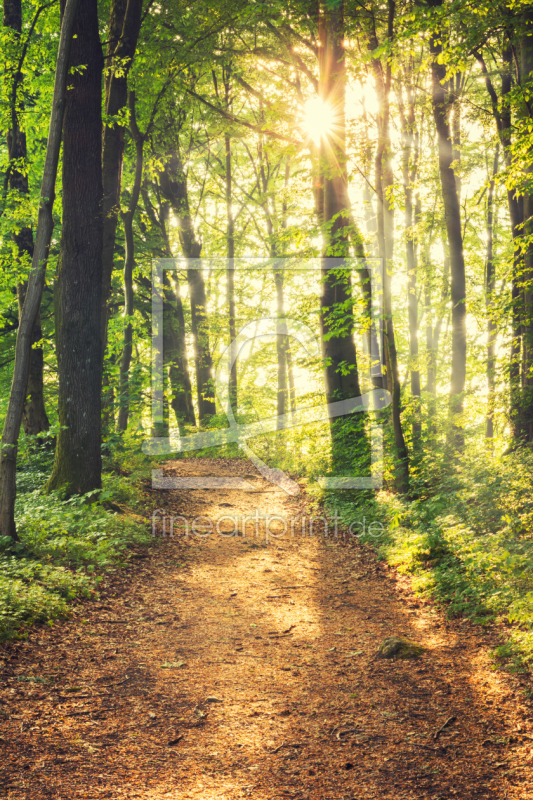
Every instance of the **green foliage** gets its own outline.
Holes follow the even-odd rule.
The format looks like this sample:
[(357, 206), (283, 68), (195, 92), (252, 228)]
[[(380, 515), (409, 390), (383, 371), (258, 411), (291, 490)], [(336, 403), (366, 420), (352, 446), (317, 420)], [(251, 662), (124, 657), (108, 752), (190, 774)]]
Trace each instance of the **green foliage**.
[(531, 495), (531, 475), (533, 467), (533, 454), (528, 447), (498, 458), (473, 443), (459, 462), (451, 462), (445, 449), (434, 448), (431, 456), (420, 462), (417, 476), (420, 495), (416, 500), (403, 501), (391, 493), (381, 492), (370, 502), (329, 499), (330, 508), (335, 504), (347, 525), (366, 516), (367, 520), (380, 521), (384, 526), (352, 527), (361, 540), (373, 545), (380, 556), (410, 575), (416, 592), (429, 595), (444, 607), (450, 616), (466, 616), (481, 624), (500, 618), (512, 624), (510, 641), (497, 650), (498, 657), (513, 658), (515, 667), (533, 662), (533, 503)]
[[(140, 517), (108, 511), (101, 503), (125, 504), (127, 509), (141, 506), (137, 484), (139, 473), (129, 478), (106, 472), (103, 477), (103, 490), (63, 500), (56, 494), (43, 495), (41, 488), (48, 475), (54, 451), (26, 443), (23, 448), (18, 479), (18, 496), (16, 506), (16, 519), (20, 542), (15, 544), (7, 537), (0, 537), (0, 640), (19, 635), (27, 626), (37, 622), (49, 622), (68, 613), (69, 600), (93, 597), (105, 571), (119, 567), (128, 561), (128, 549), (133, 545), (147, 544), (152, 540), (146, 525)], [(119, 457), (125, 463), (138, 464), (139, 458), (124, 446)]]
[(18, 508), (17, 519), (21, 541), (25, 550), (35, 557), (59, 561), (73, 566), (83, 565), (92, 570), (96, 567), (105, 568), (121, 560), (129, 544), (145, 540), (145, 533), (139, 530), (138, 523), (125, 520), (117, 514), (106, 511), (99, 503), (100, 491), (62, 501), (55, 493), (44, 495), (38, 490), (24, 495)]

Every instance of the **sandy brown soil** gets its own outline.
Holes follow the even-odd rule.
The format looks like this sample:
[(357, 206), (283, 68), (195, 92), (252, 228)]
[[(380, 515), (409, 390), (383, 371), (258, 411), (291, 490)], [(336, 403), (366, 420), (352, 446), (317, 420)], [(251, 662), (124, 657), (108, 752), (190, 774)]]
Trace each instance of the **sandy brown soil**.
[[(188, 518), (204, 515), (216, 521), (223, 514), (276, 514), (300, 520), (294, 534), (265, 543), (264, 521), (249, 524), (246, 536), (185, 536), (184, 521), (177, 522), (175, 538), (159, 539), (153, 549), (107, 582), (98, 601), (77, 607), (71, 620), (32, 630), (27, 642), (5, 645), (0, 652), (4, 664), (0, 686), (0, 795), (12, 798), (195, 798), (210, 799), (338, 798), (420, 799), (525, 798), (533, 797), (533, 713), (523, 693), (524, 679), (493, 670), (488, 651), (498, 642), (498, 630), (477, 628), (462, 620), (448, 621), (433, 606), (415, 601), (407, 582), (375, 561), (370, 550), (353, 541), (315, 530), (313, 537), (295, 535), (307, 510), (302, 497), (290, 498), (255, 475), (255, 492), (204, 491), (158, 491), (157, 507)], [(424, 657), (412, 662), (372, 660), (379, 644), (389, 634), (407, 634), (427, 647)], [(166, 474), (254, 475), (248, 463), (191, 459), (167, 465)], [(226, 519), (220, 529), (233, 527)]]

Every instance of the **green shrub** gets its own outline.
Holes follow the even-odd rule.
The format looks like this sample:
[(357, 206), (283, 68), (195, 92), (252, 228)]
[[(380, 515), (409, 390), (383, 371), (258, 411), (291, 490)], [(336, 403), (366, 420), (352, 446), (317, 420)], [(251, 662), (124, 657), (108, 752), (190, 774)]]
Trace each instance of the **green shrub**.
[(133, 479), (109, 473), (103, 477), (104, 490), (66, 500), (53, 493), (45, 496), (40, 488), (48, 475), (41, 470), (46, 456), (29, 447), (24, 452), (18, 474), (18, 495), (16, 503), (16, 522), (20, 541), (14, 544), (8, 537), (0, 537), (0, 640), (17, 635), (21, 628), (36, 622), (49, 621), (68, 613), (68, 602), (78, 597), (90, 597), (94, 594), (103, 571), (123, 565), (128, 559), (128, 550), (131, 545), (152, 542), (148, 527), (137, 518), (108, 511), (101, 503), (106, 500), (124, 504), (131, 508), (139, 505), (139, 493)]

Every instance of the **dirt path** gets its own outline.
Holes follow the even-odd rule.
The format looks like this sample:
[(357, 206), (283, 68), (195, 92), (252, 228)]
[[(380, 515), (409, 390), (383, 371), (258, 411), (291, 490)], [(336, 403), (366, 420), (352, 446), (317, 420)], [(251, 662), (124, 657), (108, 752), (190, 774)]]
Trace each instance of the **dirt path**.
[[(81, 606), (71, 621), (34, 630), (26, 643), (5, 646), (0, 652), (4, 666), (0, 687), (0, 793), (10, 798), (197, 798), (218, 800), (292, 798), (381, 798), (408, 799), (530, 798), (533, 794), (533, 713), (517, 678), (492, 671), (488, 651), (497, 641), (497, 632), (446, 620), (429, 605), (417, 605), (406, 584), (375, 562), (370, 552), (355, 542), (320, 534), (297, 536), (304, 515), (309, 534), (309, 514), (301, 498), (289, 498), (256, 475), (255, 492), (167, 491), (157, 493), (159, 508), (190, 521), (201, 514), (217, 520), (224, 514), (250, 517), (258, 512), (297, 519), (294, 534), (265, 543), (264, 521), (249, 521), (246, 537), (184, 535), (185, 520), (176, 521), (177, 537), (160, 540), (147, 559), (140, 559), (109, 582), (99, 601)], [(429, 650), (416, 662), (370, 661), (381, 641), (392, 632), (412, 636)], [(216, 474), (253, 475), (248, 463), (193, 459), (167, 465), (166, 474)], [(225, 519), (219, 528), (232, 528), (232, 520)]]

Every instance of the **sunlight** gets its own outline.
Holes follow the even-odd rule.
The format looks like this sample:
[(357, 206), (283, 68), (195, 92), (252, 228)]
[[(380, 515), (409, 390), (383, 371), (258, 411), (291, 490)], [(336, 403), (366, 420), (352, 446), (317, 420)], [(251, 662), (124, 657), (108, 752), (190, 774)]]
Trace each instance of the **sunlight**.
[(346, 113), (348, 118), (354, 119), (361, 116), (364, 110), (371, 115), (377, 114), (379, 110), (379, 103), (373, 83), (370, 79), (363, 81), (359, 80), (355, 81), (348, 81), (346, 88)]
[(334, 115), (331, 106), (320, 97), (315, 96), (307, 100), (304, 106), (303, 128), (316, 145), (332, 131), (334, 120)]

